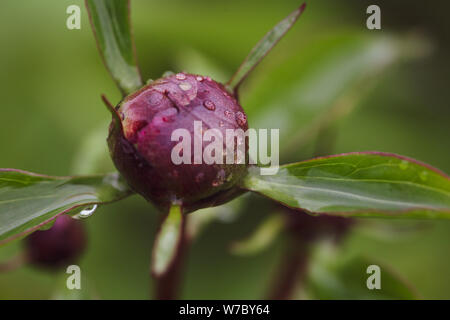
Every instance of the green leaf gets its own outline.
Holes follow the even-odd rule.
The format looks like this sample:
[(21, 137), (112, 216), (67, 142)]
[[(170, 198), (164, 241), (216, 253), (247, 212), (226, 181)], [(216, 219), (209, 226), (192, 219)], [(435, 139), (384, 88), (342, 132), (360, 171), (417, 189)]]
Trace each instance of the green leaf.
[(153, 251), (152, 268), (152, 274), (157, 277), (163, 275), (171, 266), (177, 256), (179, 247), (184, 235), (184, 217), (180, 206), (172, 206), (167, 216), (163, 222), (155, 240)]
[(97, 41), (98, 47), (103, 60), (112, 77), (124, 95), (134, 92), (143, 85), (136, 60), (134, 45), (130, 23), (130, 2), (125, 0), (86, 0), (86, 6), (89, 13), (92, 28)]
[[(381, 299), (386, 300), (393, 299), (397, 300), (399, 299), (404, 300), (419, 299), (420, 297), (415, 288), (390, 267), (383, 264), (373, 259), (362, 256), (348, 256), (341, 258), (339, 254), (330, 255), (328, 251), (325, 256), (314, 257), (311, 265), (308, 279), (306, 285), (306, 290), (309, 297), (315, 299)], [(374, 272), (367, 273), (367, 268), (372, 265), (377, 265), (380, 269), (380, 289), (368, 289), (367, 284), (367, 280)]]
[(450, 178), (439, 170), (405, 157), (391, 154), (371, 152), (344, 154), (314, 159), (302, 162), (281, 166), (275, 175), (260, 175), (259, 168), (255, 167), (251, 168), (248, 175), (243, 182), (243, 187), (262, 194), (293, 208), (299, 208), (314, 213), (324, 213), (332, 215), (343, 216), (413, 218), (450, 218)]
[(279, 41), (294, 24), (303, 12), (307, 3), (303, 3), (300, 7), (293, 12), (280, 22), (262, 38), (252, 50), (227, 84), (227, 87), (232, 91), (236, 92), (239, 86), (248, 75)]
[(340, 31), (306, 44), (298, 50), (292, 50), (292, 56), (284, 57), (282, 63), (275, 65), (270, 69), (255, 75), (256, 82), (251, 85), (252, 89), (248, 95), (243, 95), (243, 104), (252, 126), (258, 128), (280, 128), (280, 139), (285, 141), (279, 153), (284, 155), (302, 151), (302, 147), (314, 139), (322, 128), (344, 117), (354, 110), (384, 76), (400, 61), (405, 58), (417, 58), (421, 55), (411, 55), (411, 52), (423, 52), (427, 44), (421, 39), (416, 37), (406, 37), (398, 38), (390, 35), (372, 36), (360, 33)]
[(90, 206), (112, 202), (124, 198), (132, 193), (117, 173), (102, 175), (64, 177), (56, 177), (41, 175), (14, 169), (0, 169), (0, 245), (12, 240), (23, 236), (40, 228), (56, 219), (59, 215), (73, 212)]

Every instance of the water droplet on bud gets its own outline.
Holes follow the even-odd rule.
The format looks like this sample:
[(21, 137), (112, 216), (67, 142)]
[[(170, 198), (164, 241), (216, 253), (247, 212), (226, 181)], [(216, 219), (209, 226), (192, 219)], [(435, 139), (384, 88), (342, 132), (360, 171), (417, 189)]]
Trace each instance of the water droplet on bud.
[(176, 74), (176, 79), (180, 80), (184, 80), (186, 79), (186, 75), (183, 73), (180, 73)]
[(192, 86), (189, 82), (185, 82), (180, 84), (179, 83), (179, 87), (184, 91), (187, 91), (191, 89), (192, 87)]
[(236, 114), (236, 118), (237, 124), (241, 127), (245, 126), (247, 123), (247, 116), (243, 113), (241, 112), (237, 112)]
[(203, 103), (203, 106), (207, 109), (211, 111), (214, 111), (215, 110), (215, 106), (214, 102), (213, 102), (209, 100), (205, 100)]
[(230, 117), (232, 116), (232, 112), (228, 111), (230, 110), (225, 110), (224, 112), (225, 116)]

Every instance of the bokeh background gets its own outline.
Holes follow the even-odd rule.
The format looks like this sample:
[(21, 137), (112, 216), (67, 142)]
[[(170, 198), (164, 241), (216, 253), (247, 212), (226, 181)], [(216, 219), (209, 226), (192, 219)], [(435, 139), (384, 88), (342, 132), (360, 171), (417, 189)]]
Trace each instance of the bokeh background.
[[(422, 1), (339, 1), (312, 0), (298, 23), (248, 79), (241, 93), (243, 107), (249, 111), (250, 125), (280, 125), (283, 142), (292, 146), (282, 157), (281, 161), (306, 159), (316, 154), (374, 150), (403, 154), (431, 164), (450, 173), (449, 43), (450, 21), (446, 17), (450, 5), (445, 0), (426, 4)], [(109, 115), (98, 98), (102, 92), (117, 103), (121, 96), (100, 60), (82, 0), (2, 0), (0, 6), (0, 91), (2, 100), (0, 118), (0, 167), (10, 167), (54, 175), (110, 171), (114, 168), (106, 155), (106, 144), (97, 142), (106, 138)], [(207, 73), (222, 81), (231, 75), (255, 43), (274, 25), (300, 4), (299, 0), (266, 0), (191, 1), (133, 0), (132, 19), (139, 62), (145, 79), (158, 77), (166, 70)], [(95, 295), (103, 299), (146, 299), (150, 297), (149, 261), (151, 248), (159, 216), (143, 199), (134, 196), (124, 201), (100, 208), (93, 216), (84, 221), (89, 233), (89, 248), (80, 262), (82, 271)], [(282, 235), (260, 252), (246, 256), (234, 256), (229, 249), (231, 243), (251, 233), (266, 216), (265, 207), (244, 205), (237, 213), (210, 224), (195, 241), (190, 251), (182, 297), (197, 299), (249, 299), (262, 297), (274, 273), (284, 240)], [(342, 245), (341, 254), (361, 253), (392, 267), (427, 299), (450, 299), (450, 221), (387, 221), (361, 220)], [(0, 274), (0, 299), (47, 299), (56, 296), (62, 276), (25, 266), (13, 272)], [(338, 121), (327, 130), (313, 130), (309, 121), (339, 103), (343, 106)], [(365, 26), (367, 5), (378, 2), (382, 11), (382, 30), (370, 31)], [(66, 7), (77, 3), (82, 9), (81, 30), (67, 30)], [(9, 259), (21, 250), (22, 242), (16, 242), (0, 248), (0, 262)], [(262, 198), (254, 196), (245, 201), (258, 204), (265, 203)]]

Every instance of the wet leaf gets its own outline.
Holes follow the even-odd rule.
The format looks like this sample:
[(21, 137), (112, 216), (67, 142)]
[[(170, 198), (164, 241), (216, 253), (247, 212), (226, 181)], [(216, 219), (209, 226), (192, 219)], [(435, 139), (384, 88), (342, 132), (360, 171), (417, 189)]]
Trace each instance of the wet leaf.
[(9, 241), (21, 237), (42, 227), (56, 219), (60, 214), (74, 213), (90, 206), (103, 204), (119, 200), (131, 194), (131, 192), (126, 185), (116, 173), (103, 175), (60, 177), (47, 176), (14, 169), (0, 169), (0, 245)]
[(297, 163), (281, 166), (275, 175), (260, 175), (260, 169), (255, 167), (251, 169), (249, 175), (244, 179), (243, 186), (249, 190), (260, 193), (292, 208), (299, 208), (314, 213), (325, 213), (330, 215), (347, 216), (397, 218), (450, 218), (450, 178), (436, 169), (411, 159), (393, 154), (368, 152), (364, 153), (352, 153), (314, 159)]

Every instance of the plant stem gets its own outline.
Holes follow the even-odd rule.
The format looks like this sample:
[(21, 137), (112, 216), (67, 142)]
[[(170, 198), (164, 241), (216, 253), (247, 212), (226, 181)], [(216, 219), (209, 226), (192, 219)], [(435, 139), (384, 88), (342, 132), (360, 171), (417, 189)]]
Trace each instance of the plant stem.
[(178, 299), (180, 295), (181, 284), (184, 271), (185, 261), (190, 243), (190, 240), (186, 231), (187, 218), (184, 214), (180, 227), (180, 237), (175, 254), (170, 264), (164, 272), (165, 273), (158, 274), (152, 273), (155, 284), (155, 299), (162, 300), (169, 300)]
[(281, 262), (277, 270), (277, 273), (271, 286), (267, 299), (274, 300), (283, 300), (290, 299), (295, 293), (296, 288), (304, 281), (308, 267), (309, 247), (308, 243), (302, 241), (297, 237), (291, 236)]
[(324, 237), (328, 238), (338, 245), (348, 232), (353, 224), (353, 220), (347, 218), (324, 216), (320, 216), (314, 217), (306, 213), (293, 210), (287, 209), (284, 211), (286, 219), (286, 230), (289, 236), (287, 245), (278, 270), (271, 287), (267, 298), (275, 300), (290, 299), (294, 296), (297, 289), (304, 284), (307, 276), (310, 259), (310, 253), (311, 249), (317, 241)]

